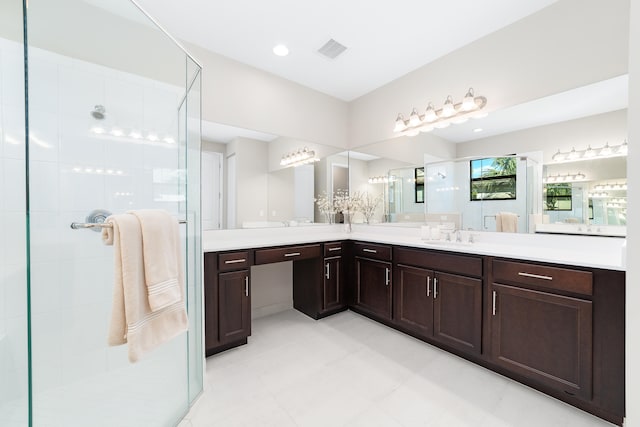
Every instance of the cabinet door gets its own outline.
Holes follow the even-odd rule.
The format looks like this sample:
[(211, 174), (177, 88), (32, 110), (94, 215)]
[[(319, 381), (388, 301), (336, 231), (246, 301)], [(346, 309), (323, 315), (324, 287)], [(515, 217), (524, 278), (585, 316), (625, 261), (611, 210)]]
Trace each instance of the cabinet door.
[(373, 314), (386, 319), (391, 319), (391, 297), (392, 293), (391, 272), (391, 263), (360, 258), (356, 258), (356, 305)]
[(592, 391), (592, 305), (590, 301), (494, 283), (492, 287), (492, 317), (491, 328), (492, 358), (494, 362), (514, 372), (572, 395), (590, 399)]
[(228, 343), (246, 338), (250, 335), (250, 302), (249, 273), (247, 269), (233, 272), (219, 274), (218, 283), (219, 296), (218, 301), (219, 329), (219, 337), (222, 344)]
[(405, 266), (396, 266), (396, 278), (394, 288), (394, 320), (397, 324), (427, 337), (433, 336), (433, 300), (432, 291), (433, 271), (424, 269)]
[(443, 343), (469, 353), (481, 354), (482, 318), (482, 280), (456, 275), (437, 272), (434, 277), (433, 283), (434, 313), (434, 338)]
[(342, 276), (342, 257), (333, 257), (331, 258), (325, 258), (324, 267), (323, 295), (322, 306), (323, 311), (329, 310), (342, 307), (344, 304)]

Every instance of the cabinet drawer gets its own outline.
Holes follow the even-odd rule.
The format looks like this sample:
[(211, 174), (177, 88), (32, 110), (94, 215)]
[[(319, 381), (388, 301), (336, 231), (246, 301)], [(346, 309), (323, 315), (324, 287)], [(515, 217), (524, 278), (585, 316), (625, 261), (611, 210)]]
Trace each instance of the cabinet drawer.
[(478, 257), (435, 252), (433, 251), (408, 249), (404, 248), (395, 248), (395, 262), (398, 264), (425, 268), (469, 276), (476, 277), (482, 277), (482, 258)]
[(391, 247), (382, 245), (366, 243), (354, 243), (354, 255), (357, 256), (367, 258), (387, 261), (391, 261)]
[(262, 264), (273, 263), (285, 261), (293, 261), (318, 257), (322, 255), (321, 247), (320, 244), (312, 244), (314, 245), (293, 246), (281, 248), (255, 250), (255, 262), (257, 265)]
[(342, 255), (342, 242), (333, 242), (329, 243), (325, 243), (324, 246), (324, 256), (326, 257), (330, 257)]
[(592, 295), (592, 274), (591, 272), (554, 267), (500, 260), (493, 260), (492, 264), (493, 282), (510, 283), (529, 285), (551, 289), (555, 289), (578, 294), (588, 295)]
[(247, 269), (251, 264), (250, 255), (249, 251), (242, 251), (238, 252), (224, 253), (218, 255), (218, 271), (229, 271), (234, 270)]

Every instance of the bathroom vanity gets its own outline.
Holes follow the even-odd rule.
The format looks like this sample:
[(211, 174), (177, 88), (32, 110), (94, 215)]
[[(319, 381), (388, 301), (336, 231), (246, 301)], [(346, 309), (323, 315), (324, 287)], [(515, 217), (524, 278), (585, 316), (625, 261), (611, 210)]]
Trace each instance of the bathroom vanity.
[(609, 421), (621, 425), (624, 414), (624, 335), (625, 273), (621, 261), (622, 239), (571, 236), (482, 234), (475, 242), (423, 242), (415, 229), (356, 226), (352, 233), (344, 233), (339, 226), (326, 226), (301, 233), (294, 230), (260, 231), (236, 230), (214, 235), (223, 239), (209, 240), (205, 237), (205, 295), (206, 351), (209, 355), (246, 343), (250, 332), (250, 290), (261, 283), (251, 283), (251, 266), (292, 261), (293, 307), (315, 319), (349, 309), (534, 388)]

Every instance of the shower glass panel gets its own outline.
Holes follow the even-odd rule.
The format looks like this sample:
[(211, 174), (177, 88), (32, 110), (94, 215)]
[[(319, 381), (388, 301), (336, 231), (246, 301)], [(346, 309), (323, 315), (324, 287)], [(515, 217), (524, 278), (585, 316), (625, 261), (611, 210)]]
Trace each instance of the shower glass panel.
[[(178, 423), (202, 388), (200, 249), (199, 182), (200, 67), (130, 1), (58, 0), (30, 0), (27, 17), (30, 156), (28, 160), (30, 216), (30, 249), (32, 392), (32, 423), (36, 426), (170, 426)], [(187, 223), (180, 225), (190, 330), (165, 343), (134, 364), (128, 362), (127, 346), (107, 347), (107, 332), (112, 309), (114, 274), (114, 247), (103, 245), (100, 234), (87, 229), (71, 230), (71, 222), (84, 222), (88, 214), (97, 209), (119, 214), (134, 209), (163, 209)]]
[(24, 60), (22, 0), (1, 0), (0, 5), (0, 425), (9, 427), (28, 426), (29, 403), (28, 324), (27, 262), (26, 249), (27, 235), (25, 169), (25, 125)]

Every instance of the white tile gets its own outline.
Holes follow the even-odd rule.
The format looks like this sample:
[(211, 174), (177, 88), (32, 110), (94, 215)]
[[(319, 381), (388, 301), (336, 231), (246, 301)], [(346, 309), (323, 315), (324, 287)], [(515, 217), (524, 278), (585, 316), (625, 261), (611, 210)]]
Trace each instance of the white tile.
[(26, 268), (26, 264), (8, 264), (2, 267), (5, 271), (4, 280), (4, 293), (5, 315), (7, 319), (14, 318), (19, 318), (27, 315), (27, 289)]
[(60, 204), (60, 188), (58, 176), (58, 164), (49, 162), (31, 161), (29, 167), (30, 195), (30, 207), (31, 211), (57, 212)]
[(29, 156), (30, 160), (54, 162), (58, 160), (59, 140), (59, 135), (58, 118), (57, 113), (34, 109), (30, 109), (29, 118), (29, 131), (30, 135)]
[(2, 68), (0, 73), (2, 76), (2, 81), (0, 81), (2, 93), (2, 97), (1, 101), (3, 105), (17, 108), (24, 111), (24, 52), (21, 45), (17, 43), (11, 46), (5, 44), (2, 48), (3, 59), (1, 64)]
[(254, 320), (249, 344), (208, 358), (205, 391), (185, 418), (194, 426), (224, 425), (381, 426), (487, 427), (526, 426), (605, 426), (610, 425), (586, 413), (443, 351), (351, 312), (344, 312), (316, 322), (293, 310)]
[(60, 260), (61, 250), (64, 246), (60, 238), (61, 231), (60, 216), (49, 212), (32, 212), (30, 216), (30, 255), (31, 261), (35, 263), (50, 262), (56, 262)]
[(83, 172), (74, 172), (72, 165), (61, 165), (60, 172), (60, 204), (62, 208), (66, 210), (83, 211), (85, 216), (94, 209), (105, 209), (105, 176), (94, 173), (95, 167), (90, 168), (92, 172), (85, 172), (83, 167)]
[(31, 309), (32, 313), (37, 314), (50, 313), (61, 309), (61, 295), (60, 286), (67, 283), (59, 281), (59, 263), (55, 261), (45, 262), (36, 262), (30, 262), (31, 270), (30, 276), (31, 288)]
[(3, 211), (8, 212), (24, 212), (26, 208), (26, 188), (25, 161), (21, 159), (6, 158), (1, 160), (2, 168), (2, 179), (1, 186), (2, 202)]
[(59, 91), (58, 68), (56, 63), (43, 55), (39, 54), (40, 51), (30, 51), (29, 56), (29, 106), (30, 112), (34, 110), (46, 111), (47, 112), (57, 114), (58, 110), (59, 96), (58, 98)]
[(2, 123), (3, 129), (2, 137), (3, 136), (3, 154), (4, 158), (25, 159), (25, 113), (24, 108), (5, 106), (3, 109)]

